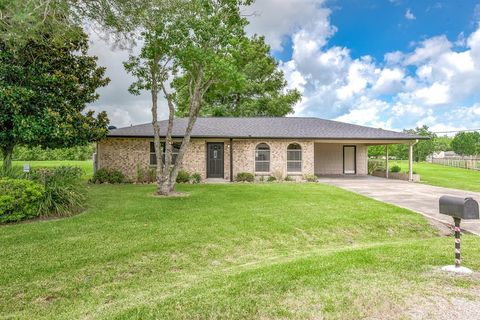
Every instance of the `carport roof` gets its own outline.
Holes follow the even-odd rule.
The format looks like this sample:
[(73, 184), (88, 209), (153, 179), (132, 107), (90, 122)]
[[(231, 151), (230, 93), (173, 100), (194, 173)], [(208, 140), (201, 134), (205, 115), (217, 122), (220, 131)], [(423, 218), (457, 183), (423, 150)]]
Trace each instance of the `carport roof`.
[[(399, 132), (357, 125), (311, 117), (216, 117), (198, 117), (192, 131), (192, 138), (263, 138), (280, 139), (284, 138), (293, 139), (368, 140), (404, 140), (427, 139), (426, 137)], [(109, 130), (108, 137), (153, 137), (153, 127), (151, 123)], [(183, 137), (188, 122), (187, 118), (174, 119), (172, 137)], [(159, 121), (162, 136), (166, 135), (167, 120)]]

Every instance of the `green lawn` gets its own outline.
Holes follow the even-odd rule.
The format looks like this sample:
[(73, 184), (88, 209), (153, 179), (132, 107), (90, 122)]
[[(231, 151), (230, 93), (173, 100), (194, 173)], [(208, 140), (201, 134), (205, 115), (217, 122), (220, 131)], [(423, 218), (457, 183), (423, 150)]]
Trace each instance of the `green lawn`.
[[(414, 163), (413, 170), (421, 176), (421, 182), (426, 184), (444, 187), (480, 192), (480, 171), (477, 171), (459, 168), (450, 167), (426, 162), (422, 162), (418, 163)], [(408, 172), (408, 161), (390, 161), (390, 167), (397, 164), (403, 169), (401, 170)]]
[(75, 166), (80, 167), (84, 170), (85, 174), (85, 178), (88, 179), (93, 175), (93, 161), (14, 161), (13, 164), (15, 166), (22, 166), (29, 163), (32, 168), (37, 167), (48, 167), (69, 166)]
[[(179, 190), (190, 193), (189, 197), (161, 198), (153, 196), (154, 185), (91, 185), (89, 209), (82, 214), (60, 220), (40, 221), (0, 227), (0, 318), (47, 319), (203, 319), (207, 318), (228, 319), (320, 318), (353, 319), (367, 316), (381, 318), (398, 316), (408, 308), (417, 309), (419, 305), (407, 303), (416, 297), (449, 294), (454, 290), (466, 296), (473, 288), (480, 288), (479, 277), (453, 278), (443, 273), (433, 271), (436, 267), (453, 263), (453, 241), (452, 237), (439, 237), (422, 216), (400, 208), (378, 202), (334, 187), (321, 184), (264, 184), (182, 185)], [(471, 268), (480, 270), (480, 238), (466, 235), (462, 240), (464, 263)]]

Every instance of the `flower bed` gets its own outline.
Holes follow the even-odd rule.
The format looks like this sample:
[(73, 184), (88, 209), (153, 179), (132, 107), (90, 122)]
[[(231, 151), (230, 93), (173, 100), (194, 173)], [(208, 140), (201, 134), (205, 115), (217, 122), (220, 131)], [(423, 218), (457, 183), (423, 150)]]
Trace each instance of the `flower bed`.
[[(409, 174), (405, 172), (389, 172), (388, 177), (390, 179), (403, 180), (408, 181), (409, 179)], [(374, 176), (385, 178), (386, 178), (386, 172), (384, 171), (375, 171), (371, 174)], [(420, 182), (420, 175), (418, 174), (413, 174), (413, 181), (416, 182)]]

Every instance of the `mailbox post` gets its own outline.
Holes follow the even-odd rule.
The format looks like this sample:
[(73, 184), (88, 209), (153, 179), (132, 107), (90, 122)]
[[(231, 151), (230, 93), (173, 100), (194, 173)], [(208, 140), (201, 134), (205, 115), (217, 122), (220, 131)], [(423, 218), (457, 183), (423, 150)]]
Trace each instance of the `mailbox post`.
[(460, 225), (461, 219), (479, 219), (479, 206), (477, 201), (470, 197), (464, 198), (449, 196), (442, 196), (439, 200), (439, 212), (453, 217), (454, 221), (455, 243), (455, 266), (446, 266), (442, 268), (443, 270), (464, 273), (471, 273), (471, 270), (467, 268), (461, 267), (460, 239), (461, 233)]

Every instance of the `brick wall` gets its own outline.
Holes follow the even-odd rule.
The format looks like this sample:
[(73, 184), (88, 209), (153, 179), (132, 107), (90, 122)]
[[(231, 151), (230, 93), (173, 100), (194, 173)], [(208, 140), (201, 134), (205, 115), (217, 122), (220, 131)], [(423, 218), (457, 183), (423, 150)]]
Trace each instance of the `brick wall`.
[(137, 165), (143, 169), (149, 169), (150, 152), (150, 142), (153, 139), (138, 138), (134, 139), (130, 138), (107, 138), (98, 143), (97, 148), (97, 168), (103, 168), (116, 169), (122, 171), (127, 176), (132, 179), (136, 177)]
[[(343, 144), (316, 143), (312, 140), (302, 140), (278, 139), (274, 140), (248, 139), (233, 140), (233, 171), (234, 176), (240, 172), (247, 172), (254, 173), (258, 176), (265, 175), (276, 175), (298, 177), (308, 174), (343, 174)], [(136, 179), (137, 166), (144, 170), (150, 168), (150, 143), (154, 139), (146, 138), (107, 138), (98, 143), (98, 168), (112, 168), (120, 170), (131, 179)], [(182, 168), (192, 173), (197, 172), (201, 174), (202, 178), (206, 179), (206, 142), (224, 142), (224, 178), (230, 180), (230, 139), (211, 140), (199, 139), (192, 139), (183, 160)], [(267, 143), (270, 147), (271, 156), (269, 173), (255, 173), (255, 148), (260, 143)], [(287, 146), (292, 143), (298, 143), (302, 149), (302, 171), (298, 173), (287, 173)], [(357, 175), (367, 175), (367, 149), (365, 145), (357, 144)]]
[[(253, 139), (247, 140), (234, 140), (233, 145), (234, 171), (234, 175), (240, 172), (247, 172), (254, 173), (258, 176), (265, 175), (273, 175), (277, 173), (283, 177), (288, 175), (293, 177), (296, 176), (302, 177), (307, 174), (314, 174), (314, 161), (313, 154), (314, 145), (313, 141), (300, 140), (302, 141), (283, 139), (269, 140)], [(302, 171), (300, 172), (291, 173), (287, 172), (287, 146), (292, 143), (298, 143), (302, 149)], [(270, 172), (255, 173), (255, 147), (261, 143), (266, 143), (270, 148)]]
[[(136, 179), (137, 167), (146, 170), (150, 168), (150, 142), (154, 140), (150, 138), (107, 138), (98, 143), (98, 147), (97, 154), (98, 168), (107, 168), (120, 170), (131, 179)], [(182, 168), (192, 173), (199, 172), (204, 180), (206, 177), (206, 140), (202, 140), (192, 139), (182, 161)], [(225, 165), (224, 169), (225, 179), (229, 179), (229, 163), (230, 159), (229, 154), (229, 140), (207, 140), (210, 142), (224, 142), (224, 161)]]

